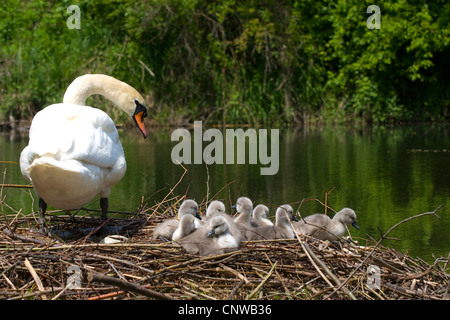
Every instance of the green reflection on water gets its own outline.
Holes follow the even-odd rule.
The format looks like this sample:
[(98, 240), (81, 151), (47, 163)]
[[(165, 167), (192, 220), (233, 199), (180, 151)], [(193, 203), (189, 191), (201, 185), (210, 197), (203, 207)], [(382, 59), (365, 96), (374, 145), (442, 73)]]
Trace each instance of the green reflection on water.
[[(367, 234), (379, 240), (378, 225), (384, 232), (398, 222), (408, 217), (433, 210), (441, 204), (446, 204), (437, 212), (440, 217), (427, 216), (407, 222), (396, 229), (389, 235), (402, 240), (390, 243), (402, 251), (408, 250), (411, 255), (434, 262), (433, 253), (436, 257), (448, 255), (450, 247), (450, 211), (448, 203), (450, 198), (450, 174), (449, 170), (450, 150), (449, 128), (443, 126), (418, 126), (414, 127), (356, 129), (328, 128), (306, 130), (292, 129), (280, 130), (279, 172), (272, 176), (260, 176), (261, 165), (196, 165), (184, 165), (188, 172), (173, 193), (179, 195), (185, 195), (200, 202), (213, 197), (226, 200), (227, 207), (241, 195), (249, 196), (255, 203), (264, 203), (270, 206), (272, 215), (276, 206), (285, 203), (293, 203), (303, 217), (316, 212), (324, 212), (324, 207), (316, 200), (305, 201), (300, 205), (302, 199), (317, 199), (324, 201), (326, 192), (331, 191), (327, 198), (328, 205), (337, 210), (347, 206), (356, 210), (361, 230), (349, 229), (353, 236), (367, 238)], [(184, 171), (181, 166), (173, 164), (171, 160), (171, 150), (177, 143), (170, 140), (172, 128), (151, 133), (145, 141), (138, 134), (121, 134), (121, 140), (126, 154), (128, 167), (126, 177), (113, 188), (110, 200), (110, 210), (125, 211), (135, 211), (143, 196), (150, 205), (164, 198), (172, 187), (178, 182)], [(4, 135), (0, 137), (0, 161), (17, 161), (28, 139)], [(30, 213), (32, 204), (29, 192), (22, 189), (4, 189), (2, 194), (6, 203), (18, 210)], [(18, 164), (0, 163), (5, 183), (26, 184), (21, 174)], [(96, 199), (89, 207), (99, 208)], [(8, 208), (2, 207), (3, 212), (7, 212)]]

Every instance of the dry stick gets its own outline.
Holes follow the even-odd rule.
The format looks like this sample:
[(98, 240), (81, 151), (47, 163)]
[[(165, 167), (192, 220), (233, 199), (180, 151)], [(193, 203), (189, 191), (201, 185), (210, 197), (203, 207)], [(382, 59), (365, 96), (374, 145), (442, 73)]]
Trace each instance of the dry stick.
[(19, 300), (27, 298), (35, 297), (36, 296), (43, 295), (46, 293), (53, 293), (60, 290), (64, 290), (64, 288), (62, 287), (53, 287), (42, 291), (37, 292), (23, 293), (25, 294), (18, 293), (19, 295), (10, 298), (7, 300)]
[[(1, 207), (5, 206), (6, 207), (13, 212), (17, 213), (18, 216), (21, 213), (22, 209), (21, 209), (18, 211), (13, 208), (4, 202), (4, 198), (5, 200), (6, 196), (7, 195), (3, 196), (3, 188), (6, 187), (18, 186), (19, 185), (6, 184), (4, 183), (6, 176), (6, 167), (5, 170), (3, 172), (3, 183), (0, 184), (0, 205)], [(2, 214), (4, 218), (5, 222), (7, 226), (11, 224), (8, 224), (8, 220), (7, 215), (3, 213), (3, 209), (2, 211)]]
[(29, 242), (41, 245), (46, 245), (48, 244), (44, 241), (36, 239), (23, 236), (16, 234), (7, 229), (5, 229), (4, 228), (3, 233), (13, 239), (15, 239), (20, 240), (25, 242)]
[(266, 276), (256, 288), (245, 298), (245, 300), (249, 300), (253, 298), (253, 296), (257, 294), (259, 291), (264, 285), (273, 273), (277, 264), (278, 264), (278, 261), (276, 261)]
[(434, 269), (435, 265), (434, 263), (430, 268), (425, 271), (421, 273), (409, 275), (410, 276), (406, 276), (401, 280), (409, 280), (421, 278), (429, 273)]
[(237, 271), (227, 266), (222, 263), (219, 263), (219, 267), (228, 272), (232, 273), (234, 275), (246, 284), (250, 283), (249, 282), (249, 280), (243, 275)]
[[(27, 258), (25, 258), (24, 264), (32, 276), (37, 286), (39, 291), (45, 291), (45, 289), (42, 283), (33, 267)], [(44, 295), (42, 295), (43, 299), (46, 300), (47, 300), (46, 296)]]
[(242, 253), (242, 250), (235, 250), (237, 251), (233, 251), (222, 254), (216, 255), (212, 255), (204, 257), (196, 258), (173, 265), (163, 268), (164, 269), (155, 270), (155, 274), (159, 274), (169, 270), (172, 269), (182, 267), (186, 265), (193, 264), (202, 261), (213, 260), (219, 258), (223, 258), (230, 257), (234, 255)]
[(118, 276), (121, 279), (126, 281), (124, 277), (115, 267), (111, 262), (107, 260), (106, 262), (107, 262)]
[(99, 282), (111, 285), (116, 286), (126, 291), (132, 292), (143, 295), (150, 298), (161, 300), (173, 300), (170, 296), (151, 290), (135, 284), (131, 283), (127, 281), (111, 277), (97, 273), (91, 272), (87, 272), (86, 279), (90, 282)]
[(68, 285), (62, 289), (58, 294), (54, 296), (51, 300), (55, 300), (59, 299), (60, 296), (65, 293), (66, 290), (70, 288), (70, 286)]
[(5, 280), (8, 284), (9, 285), (10, 285), (12, 289), (17, 291), (17, 288), (12, 282), (6, 275), (5, 273), (2, 273), (2, 275)]
[[(217, 197), (220, 192), (221, 192), (227, 187), (232, 184), (236, 182), (236, 180), (233, 180), (229, 182), (215, 193), (211, 199), (213, 199)], [(230, 192), (230, 189), (229, 190)]]
[[(46, 247), (34, 247), (30, 248), (30, 251), (43, 251), (47, 250), (51, 251), (55, 251), (71, 249), (76, 250), (74, 249), (88, 248), (99, 249), (106, 248), (104, 249), (113, 248), (153, 248), (157, 249), (169, 247), (167, 248), (178, 248), (178, 246), (170, 246), (166, 243), (157, 244), (137, 243), (108, 243), (103, 244), (97, 243), (88, 243), (86, 244), (69, 244), (49, 246), (48, 243)], [(4, 248), (0, 248), (1, 252)]]
[[(334, 209), (324, 203), (320, 200), (316, 198), (312, 198), (313, 197), (309, 198), (305, 198), (299, 201), (297, 201), (293, 203), (291, 203), (292, 206), (298, 204), (296, 203), (300, 203), (299, 208), (304, 202), (309, 201), (315, 201), (322, 205), (322, 206), (326, 207), (327, 211), (329, 209), (332, 211), (337, 212)], [(331, 189), (330, 192), (332, 191)]]
[(114, 291), (116, 292), (112, 292), (104, 294), (91, 297), (86, 300), (97, 300), (108, 299), (114, 297), (115, 297), (121, 294), (125, 294), (127, 292), (125, 291)]
[(89, 256), (101, 259), (108, 261), (109, 260), (117, 262), (134, 267), (135, 267), (147, 273), (154, 274), (154, 271), (137, 265), (134, 263), (129, 261), (116, 258), (110, 256), (106, 256), (98, 254), (85, 252), (84, 254), (88, 256)]
[[(337, 286), (341, 286), (341, 284), (339, 280), (324, 263), (324, 262), (319, 259), (312, 251), (307, 243), (303, 243), (305, 247), (311, 255), (314, 260), (324, 269), (326, 273), (330, 276)], [(349, 297), (353, 300), (357, 300), (353, 293), (349, 291), (346, 287), (342, 287), (343, 292)]]
[(152, 71), (142, 60), (138, 59), (137, 60), (147, 71), (147, 73), (148, 71), (150, 75), (154, 77), (155, 75)]
[(177, 160), (177, 161), (179, 164), (184, 170), (184, 171), (181, 177), (177, 183), (172, 187), (168, 193), (161, 202), (159, 202), (155, 210), (153, 211), (156, 212), (159, 208), (160, 206), (173, 191), (176, 187), (180, 184), (188, 170)]
[[(391, 290), (395, 291), (398, 293), (406, 296), (412, 298), (419, 296), (419, 297), (423, 298), (424, 293), (420, 294), (414, 291), (397, 286), (389, 283), (382, 284)], [(440, 300), (442, 299), (433, 295), (428, 294), (427, 297), (432, 300)]]
[(325, 215), (327, 215), (327, 210), (328, 206), (327, 204), (328, 196), (335, 188), (334, 186), (332, 189), (325, 193)]
[(33, 186), (29, 185), (13, 184), (6, 184), (2, 183), (1, 185), (0, 183), (0, 188), (5, 188), (3, 187), (10, 188), (33, 188)]
[(233, 300), (236, 293), (245, 282), (243, 278), (232, 290), (228, 297), (227, 296), (227, 300)]
[(209, 181), (210, 183), (210, 176), (208, 166), (209, 165), (205, 163), (205, 165), (207, 173), (207, 178), (206, 185), (207, 189), (206, 196), (206, 202), (207, 204), (209, 200), (210, 186)]
[(366, 257), (350, 274), (333, 292), (329, 294), (326, 298), (329, 298), (335, 293), (351, 279), (358, 269), (360, 269), (365, 262), (373, 255), (375, 251), (381, 243), (387, 236), (390, 232), (394, 230), (395, 228), (403, 223), (413, 219), (421, 217), (427, 215), (433, 215), (439, 218), (439, 217), (436, 213), (436, 211), (440, 209), (444, 204), (441, 204), (441, 205), (431, 212), (422, 213), (405, 219), (399, 222), (390, 228), (381, 238), (375, 245), (371, 251)]
[[(449, 261), (450, 263), (450, 251), (447, 256), (447, 259), (444, 260), (444, 264), (441, 268), (442, 271), (447, 269), (447, 265)], [(450, 281), (449, 283), (449, 288), (450, 286)]]
[[(280, 282), (285, 290), (287, 296), (290, 297), (291, 297), (290, 291), (287, 287), (283, 279), (280, 275), (276, 269), (275, 268), (275, 273), (277, 276)], [(266, 257), (266, 258), (272, 267), (273, 265), (273, 264), (266, 252), (264, 252), (264, 254)]]
[(331, 283), (320, 270), (314, 261), (318, 263), (332, 279), (339, 288), (343, 287), (342, 288), (343, 292), (350, 298), (353, 300), (357, 300), (353, 293), (346, 288), (342, 286), (339, 280), (331, 271), (313, 252), (310, 248), (308, 244), (302, 241), (298, 233), (294, 227), (291, 221), (290, 222), (293, 231), (302, 247), (304, 251), (307, 255), (313, 265), (322, 277), (331, 287), (335, 287)]
[(197, 295), (202, 296), (210, 300), (217, 300), (217, 299), (211, 296), (206, 294), (205, 292), (213, 294), (211, 291), (205, 288), (198, 284), (192, 282), (183, 278), (182, 277), (181, 281), (189, 285), (197, 290), (197, 292), (193, 290), (188, 290), (190, 291), (197, 294)]
[(295, 229), (292, 224), (292, 222), (290, 222), (295, 235), (296, 235), (297, 239), (301, 246), (303, 250), (311, 262), (314, 267), (318, 272), (319, 274), (325, 281), (330, 287), (334, 287), (332, 283), (326, 277), (322, 272), (315, 262), (315, 261), (312, 257), (310, 248), (309, 250), (308, 250), (301, 239), (299, 235)]

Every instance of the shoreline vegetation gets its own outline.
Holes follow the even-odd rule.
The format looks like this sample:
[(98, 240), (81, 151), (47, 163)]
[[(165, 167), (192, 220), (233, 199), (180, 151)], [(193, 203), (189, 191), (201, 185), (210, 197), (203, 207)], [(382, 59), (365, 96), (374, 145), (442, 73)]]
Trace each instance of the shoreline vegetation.
[[(365, 12), (371, 1), (336, 1), (325, 3), (310, 1), (266, 1), (263, 6), (259, 1), (177, 1), (158, 0), (138, 3), (130, 0), (77, 1), (81, 14), (80, 29), (69, 29), (66, 23), (71, 15), (67, 10), (69, 3), (43, 0), (23, 1), (1, 1), (0, 46), (0, 127), (9, 128), (24, 120), (29, 120), (43, 107), (60, 101), (69, 83), (78, 76), (87, 73), (106, 73), (133, 85), (144, 96), (149, 107), (150, 120), (154, 126), (178, 126), (198, 120), (211, 125), (238, 124), (275, 126), (300, 125), (324, 123), (349, 124), (373, 124), (415, 122), (447, 122), (450, 118), (449, 66), (450, 44), (450, 5), (445, 1), (397, 1), (380, 3), (381, 29), (369, 29), (366, 24), (370, 15)], [(87, 103), (106, 109), (116, 123), (123, 116), (100, 97), (91, 97)]]

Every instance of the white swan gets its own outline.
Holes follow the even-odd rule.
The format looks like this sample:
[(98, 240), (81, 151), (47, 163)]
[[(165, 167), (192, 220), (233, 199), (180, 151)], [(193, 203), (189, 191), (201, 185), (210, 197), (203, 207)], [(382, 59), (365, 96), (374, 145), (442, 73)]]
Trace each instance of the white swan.
[(29, 133), (29, 144), (22, 152), (20, 158), (20, 165), (23, 176), (31, 182), (39, 199), (39, 207), (41, 228), (45, 229), (45, 212), (48, 204), (59, 209), (76, 209), (91, 201), (95, 196), (99, 195), (103, 221), (107, 219), (108, 199), (111, 187), (120, 181), (126, 172), (126, 161), (116, 128), (112, 120), (104, 111), (84, 105), (86, 100), (89, 96), (96, 94), (103, 95), (132, 117), (145, 138), (146, 134), (143, 119), (148, 115), (143, 98), (133, 87), (112, 77), (99, 74), (89, 74), (78, 77), (70, 84), (65, 93), (62, 103), (50, 105), (37, 113), (32, 122)]

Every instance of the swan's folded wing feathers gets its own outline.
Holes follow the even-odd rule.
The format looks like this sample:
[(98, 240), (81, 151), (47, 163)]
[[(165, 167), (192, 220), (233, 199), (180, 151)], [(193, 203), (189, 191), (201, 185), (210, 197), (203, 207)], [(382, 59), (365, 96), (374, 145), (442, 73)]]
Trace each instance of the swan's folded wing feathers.
[(37, 154), (28, 146), (26, 147), (25, 147), (20, 156), (20, 167), (22, 175), (29, 181), (31, 182), (31, 178), (29, 174), (29, 169), (32, 163), (37, 156)]
[(64, 160), (68, 159), (77, 160), (96, 165), (100, 167), (111, 168), (115, 166), (119, 158), (124, 156), (117, 132), (113, 122), (108, 115), (101, 110), (86, 106), (54, 104), (46, 108), (37, 114), (30, 129), (30, 139), (29, 146), (32, 151), (40, 156), (47, 154), (53, 154), (57, 159)]

